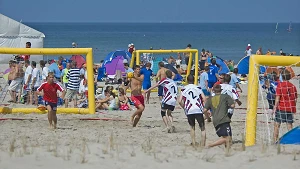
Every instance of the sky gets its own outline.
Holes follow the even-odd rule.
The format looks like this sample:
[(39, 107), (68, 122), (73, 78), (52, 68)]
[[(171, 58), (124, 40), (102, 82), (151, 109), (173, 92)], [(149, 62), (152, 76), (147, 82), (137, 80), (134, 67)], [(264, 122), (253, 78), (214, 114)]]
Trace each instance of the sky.
[(0, 0), (0, 13), (5, 15), (18, 21), (27, 22), (179, 22), (222, 23), (258, 23), (295, 22), (300, 22), (300, 16), (299, 12), (300, 4), (300, 0), (214, 0)]

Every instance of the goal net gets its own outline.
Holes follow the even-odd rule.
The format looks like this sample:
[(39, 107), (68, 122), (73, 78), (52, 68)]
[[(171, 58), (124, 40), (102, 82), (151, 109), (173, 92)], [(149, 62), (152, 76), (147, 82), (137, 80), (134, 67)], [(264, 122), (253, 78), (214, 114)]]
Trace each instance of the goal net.
[[(286, 124), (293, 122), (293, 127), (300, 125), (299, 114), (299, 101), (296, 100), (299, 95), (300, 81), (299, 83), (300, 75), (300, 69), (299, 65), (300, 61), (300, 57), (274, 56), (261, 56), (251, 56), (250, 61), (250, 67), (248, 85), (248, 103), (246, 125), (246, 144), (251, 145), (256, 142), (256, 143), (271, 144), (277, 141), (276, 137), (279, 139), (292, 128)], [(276, 136), (276, 130), (275, 125), (281, 123), (278, 136)], [(278, 102), (275, 100), (277, 96)]]
[[(185, 77), (191, 73), (193, 73), (197, 79), (198, 75), (198, 72), (193, 70), (195, 69), (193, 68), (198, 67), (198, 61), (196, 64), (195, 60), (198, 60), (198, 50), (194, 49), (176, 49), (174, 50), (137, 50), (133, 53), (130, 66), (136, 65), (145, 66), (146, 63), (151, 63), (151, 68), (154, 74), (156, 75), (159, 69), (159, 62), (163, 62), (165, 67), (170, 70), (175, 74), (175, 76), (174, 80), (178, 82), (179, 84), (184, 81), (185, 81)], [(197, 83), (197, 80), (194, 81)]]

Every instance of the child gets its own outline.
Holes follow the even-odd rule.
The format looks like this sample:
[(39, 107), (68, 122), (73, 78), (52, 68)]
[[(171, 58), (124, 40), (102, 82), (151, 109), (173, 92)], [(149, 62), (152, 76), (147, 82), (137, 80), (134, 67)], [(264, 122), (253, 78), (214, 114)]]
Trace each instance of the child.
[(129, 101), (128, 103), (128, 98), (125, 94), (125, 92), (123, 88), (119, 88), (119, 102), (120, 110), (128, 110), (132, 109), (130, 107)]
[[(64, 99), (65, 93), (65, 92), (64, 88), (59, 85), (60, 84), (54, 82), (54, 73), (52, 72), (50, 72), (48, 73), (47, 82), (44, 82), (41, 86), (37, 88), (37, 93), (42, 96), (45, 102), (45, 105), (48, 111), (48, 120), (50, 125), (50, 129), (56, 129), (57, 123), (57, 115), (56, 117), (57, 103), (58, 99), (57, 96), (57, 92), (58, 90), (62, 92), (61, 98)], [(40, 91), (44, 90), (43, 91), (43, 92)], [(53, 121), (54, 123), (54, 124), (52, 123)]]
[(234, 108), (235, 104), (232, 98), (226, 94), (221, 94), (222, 88), (221, 90), (221, 85), (215, 85), (214, 90), (215, 96), (212, 97), (208, 99), (205, 105), (204, 109), (204, 113), (205, 113), (210, 109), (212, 109), (213, 123), (214, 126), (216, 130), (216, 134), (221, 138), (215, 142), (209, 145), (209, 147), (212, 147), (224, 144), (226, 145), (227, 142), (231, 142), (231, 138), (232, 134), (230, 124), (231, 120), (228, 116), (228, 109), (230, 108)]
[(84, 97), (84, 93), (88, 90), (87, 87), (87, 81), (84, 77), (84, 75), (80, 75), (80, 79), (81, 79), (79, 87), (79, 94), (81, 97), (82, 100)]
[(269, 109), (272, 110), (273, 110), (274, 104), (275, 106), (276, 89), (276, 88), (278, 84), (278, 80), (276, 72), (272, 72), (272, 73), (267, 75), (266, 79), (263, 86), (262, 87), (263, 89), (267, 89), (267, 98), (269, 106)]

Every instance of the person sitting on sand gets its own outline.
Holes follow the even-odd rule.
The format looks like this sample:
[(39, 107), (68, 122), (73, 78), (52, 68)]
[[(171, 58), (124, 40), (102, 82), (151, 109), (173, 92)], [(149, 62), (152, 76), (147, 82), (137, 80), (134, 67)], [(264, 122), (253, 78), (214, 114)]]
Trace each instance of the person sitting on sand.
[(174, 111), (177, 99), (178, 89), (176, 84), (172, 79), (172, 72), (169, 70), (168, 70), (164, 73), (166, 74), (166, 78), (162, 79), (155, 85), (149, 88), (148, 90), (144, 91), (144, 93), (146, 93), (159, 86), (162, 86), (163, 90), (163, 97), (161, 103), (161, 114), (163, 121), (164, 122), (169, 133), (171, 132), (175, 132), (175, 128), (173, 125), (173, 120), (172, 111)]
[(220, 85), (215, 85), (214, 90), (215, 96), (209, 98), (205, 104), (204, 109), (204, 113), (207, 113), (208, 110), (212, 109), (213, 124), (216, 130), (216, 134), (221, 138), (213, 143), (208, 145), (208, 147), (212, 147), (228, 143), (232, 143), (231, 142), (232, 133), (230, 124), (231, 120), (228, 116), (228, 109), (230, 108), (234, 108), (235, 106), (234, 102), (232, 98), (226, 94), (221, 94), (222, 89)]
[(113, 100), (114, 100), (114, 95), (112, 91), (106, 90), (104, 91), (105, 97), (106, 98), (101, 99), (96, 101), (96, 111), (97, 109), (104, 110), (108, 110), (112, 107), (113, 109), (114, 105), (110, 106), (111, 105)]
[(131, 107), (128, 101), (129, 101), (128, 97), (127, 97), (123, 88), (119, 88), (119, 100), (120, 110), (131, 110)]
[(37, 94), (41, 96), (43, 96), (43, 100), (45, 101), (45, 105), (48, 111), (48, 120), (50, 125), (50, 129), (56, 129), (57, 123), (57, 118), (56, 114), (57, 108), (57, 103), (58, 99), (57, 96), (57, 91), (61, 91), (62, 93), (61, 98), (64, 99), (66, 93), (63, 87), (58, 84), (59, 83), (54, 82), (54, 75), (53, 71), (48, 73), (47, 82), (42, 83), (40, 87), (37, 88)]
[[(203, 114), (203, 110), (204, 104), (206, 100), (206, 97), (199, 86), (194, 85), (194, 76), (190, 74), (187, 78), (188, 85), (183, 87), (181, 90), (181, 94), (179, 97), (178, 101), (181, 107), (183, 108), (188, 120), (188, 122), (191, 127), (191, 128), (190, 132), (193, 146), (195, 146), (196, 142), (195, 137), (195, 121), (196, 119), (201, 130), (201, 146), (205, 146), (206, 136), (204, 119)], [(207, 113), (206, 116), (208, 116)]]

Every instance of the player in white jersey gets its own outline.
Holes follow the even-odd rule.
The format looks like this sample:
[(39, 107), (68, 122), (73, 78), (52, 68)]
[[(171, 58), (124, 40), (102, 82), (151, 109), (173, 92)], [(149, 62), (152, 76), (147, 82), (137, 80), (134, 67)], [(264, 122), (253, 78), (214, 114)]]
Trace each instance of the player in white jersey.
[(148, 90), (144, 91), (144, 93), (146, 93), (154, 88), (161, 86), (163, 87), (163, 95), (161, 103), (161, 114), (164, 124), (165, 124), (168, 131), (169, 132), (175, 132), (175, 128), (173, 125), (173, 119), (172, 112), (174, 109), (176, 104), (177, 98), (178, 89), (176, 84), (172, 79), (172, 72), (169, 70), (168, 70), (164, 73), (166, 73), (166, 78), (162, 79), (155, 85), (149, 88)]
[(181, 94), (178, 101), (180, 105), (184, 110), (188, 120), (188, 122), (191, 127), (190, 133), (191, 135), (192, 140), (192, 144), (195, 145), (195, 121), (196, 119), (198, 123), (201, 130), (201, 146), (205, 146), (206, 134), (205, 130), (205, 126), (203, 114), (204, 104), (206, 100), (206, 97), (203, 92), (201, 88), (201, 87), (194, 85), (194, 76), (192, 75), (188, 75), (187, 79), (188, 83), (188, 85), (182, 88), (181, 93)]
[[(239, 95), (236, 90), (233, 86), (229, 84), (230, 80), (231, 80), (231, 76), (227, 74), (225, 74), (224, 77), (224, 83), (220, 84), (221, 86), (221, 90), (222, 88), (221, 94), (225, 94), (229, 95), (239, 106), (243, 103), (239, 100)], [(229, 118), (233, 118), (232, 117), (234, 110), (233, 108), (229, 108), (228, 110), (228, 114)], [(211, 95), (214, 96), (214, 93)]]

